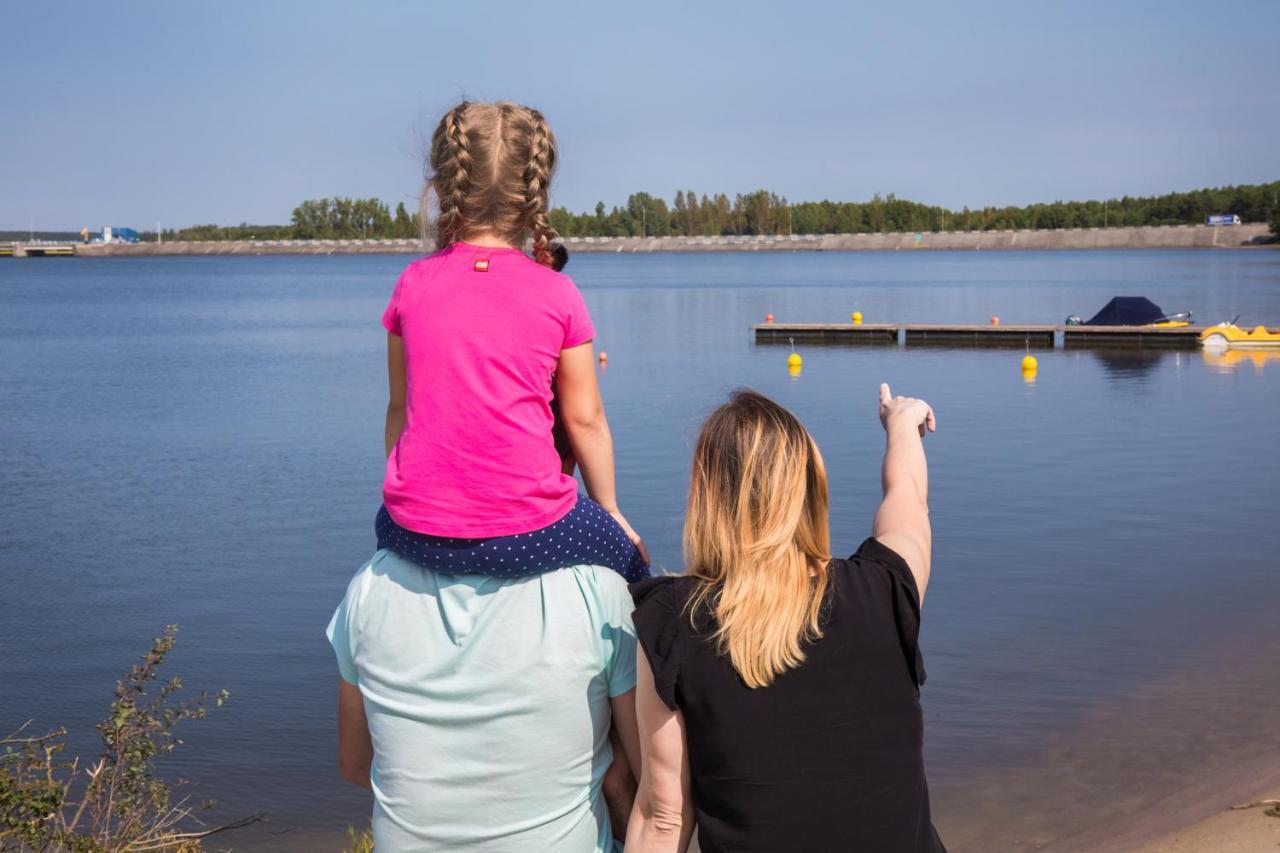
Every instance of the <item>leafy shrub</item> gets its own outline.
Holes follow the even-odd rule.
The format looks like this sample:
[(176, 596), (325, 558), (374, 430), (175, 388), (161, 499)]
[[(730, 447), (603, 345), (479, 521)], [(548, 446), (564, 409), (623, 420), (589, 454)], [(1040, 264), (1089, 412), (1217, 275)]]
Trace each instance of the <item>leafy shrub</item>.
[(178, 703), (173, 695), (183, 686), (180, 678), (158, 681), (159, 671), (174, 642), (177, 626), (167, 626), (144, 657), (117, 684), (109, 715), (96, 726), (104, 746), (96, 761), (82, 766), (80, 758), (64, 758), (66, 730), (61, 728), (39, 735), (30, 735), (30, 720), (0, 742), (0, 850), (67, 851), (74, 853), (123, 853), (127, 851), (199, 851), (204, 837), (260, 821), (262, 814), (212, 828), (197, 818), (195, 812), (213, 804), (192, 805), (186, 797), (175, 800), (172, 789), (155, 773), (154, 762), (181, 744), (173, 729), (182, 721), (206, 717), (210, 700), (218, 708), (230, 697), (224, 689), (210, 697), (203, 691), (194, 699)]

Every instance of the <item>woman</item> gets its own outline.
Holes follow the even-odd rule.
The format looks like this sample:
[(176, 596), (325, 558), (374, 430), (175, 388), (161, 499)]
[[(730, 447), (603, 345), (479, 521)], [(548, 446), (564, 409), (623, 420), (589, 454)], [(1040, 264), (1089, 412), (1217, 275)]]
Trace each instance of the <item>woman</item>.
[(893, 396), (880, 386), (880, 416), (888, 438), (883, 467), (883, 500), (875, 516), (873, 534), (848, 561), (830, 557), (827, 480), (820, 452), (797, 418), (754, 391), (740, 391), (707, 419), (695, 451), (684, 535), (687, 575), (645, 580), (631, 587), (637, 602), (637, 710), (641, 740), (641, 781), (627, 837), (627, 853), (686, 850), (696, 820), (701, 851), (943, 851), (931, 821), (922, 757), (922, 717), (918, 691), (925, 678), (918, 641), (920, 605), (929, 576), (931, 542), (923, 434), (936, 428), (933, 412), (923, 401)]

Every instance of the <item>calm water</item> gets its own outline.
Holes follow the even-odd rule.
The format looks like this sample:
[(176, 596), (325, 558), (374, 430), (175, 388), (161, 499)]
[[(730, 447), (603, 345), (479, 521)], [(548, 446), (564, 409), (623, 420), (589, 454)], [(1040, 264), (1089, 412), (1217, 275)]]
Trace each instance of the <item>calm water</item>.
[[(1199, 319), (1280, 323), (1280, 252), (1156, 252), (578, 256), (571, 263), (611, 359), (601, 378), (618, 451), (621, 505), (664, 566), (679, 567), (679, 530), (690, 446), (700, 420), (733, 386), (751, 385), (793, 408), (818, 438), (832, 474), (836, 550), (851, 552), (867, 533), (877, 497), (881, 438), (874, 406), (879, 381), (935, 404), (940, 430), (929, 442), (936, 558), (924, 619), (928, 764), (940, 831), (956, 851), (1080, 847), (1176, 790), (1280, 750), (1280, 586), (1274, 579), (1280, 544), (1280, 359), (1209, 360), (1198, 352), (1041, 352), (1038, 379), (1026, 384), (1011, 350), (803, 347), (804, 372), (788, 376), (785, 348), (753, 345), (746, 326), (772, 311), (779, 319), (843, 321), (854, 308), (873, 321), (1057, 322), (1071, 312), (1088, 316), (1114, 294), (1147, 294), (1168, 311), (1193, 309)], [(231, 705), (191, 727), (170, 772), (198, 780), (197, 795), (219, 798), (224, 817), (265, 809), (272, 819), (265, 831), (226, 840), (242, 848), (338, 848), (335, 832), (366, 819), (367, 797), (338, 780), (333, 752), (335, 667), (321, 632), (350, 575), (369, 554), (380, 483), (384, 380), (383, 336), (377, 320), (404, 257), (0, 260), (0, 710), (0, 730), (30, 718), (87, 732), (108, 705), (114, 680), (167, 622), (182, 625), (173, 667), (189, 685), (231, 689)]]

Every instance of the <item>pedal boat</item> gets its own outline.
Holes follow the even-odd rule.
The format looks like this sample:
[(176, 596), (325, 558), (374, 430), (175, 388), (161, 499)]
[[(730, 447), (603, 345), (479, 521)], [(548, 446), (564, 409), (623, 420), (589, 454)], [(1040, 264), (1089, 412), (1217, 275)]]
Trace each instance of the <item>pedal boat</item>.
[(1243, 329), (1233, 324), (1225, 323), (1206, 328), (1199, 337), (1201, 345), (1207, 348), (1258, 349), (1280, 349), (1280, 331), (1273, 331), (1260, 324), (1251, 330)]

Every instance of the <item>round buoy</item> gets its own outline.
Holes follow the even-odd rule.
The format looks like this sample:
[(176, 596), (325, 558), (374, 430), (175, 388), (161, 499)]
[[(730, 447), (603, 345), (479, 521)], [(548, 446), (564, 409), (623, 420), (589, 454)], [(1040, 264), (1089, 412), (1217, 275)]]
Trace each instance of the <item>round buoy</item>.
[(771, 313), (767, 313), (764, 320), (768, 323), (774, 323), (774, 315)]
[(1024, 371), (1035, 371), (1038, 367), (1038, 360), (1032, 355), (1028, 354), (1024, 356), (1021, 362), (1021, 369)]
[(992, 315), (990, 319), (990, 326), (1000, 326), (1000, 317)]
[(1025, 369), (1021, 370), (1021, 375), (1025, 383), (1029, 385), (1034, 385), (1037, 377), (1037, 370), (1033, 368), (1031, 369)]
[(602, 350), (598, 355), (598, 359), (600, 363), (607, 363), (608, 359), (607, 352)]
[(802, 364), (802, 357), (797, 353), (793, 352), (788, 357), (788, 366), (792, 368), (799, 368)]
[(854, 311), (851, 316), (851, 320), (854, 325), (858, 325), (862, 324), (863, 318), (862, 313), (858, 311)]
[(798, 365), (789, 365), (787, 369), (790, 377), (797, 378), (802, 375), (802, 366)]

